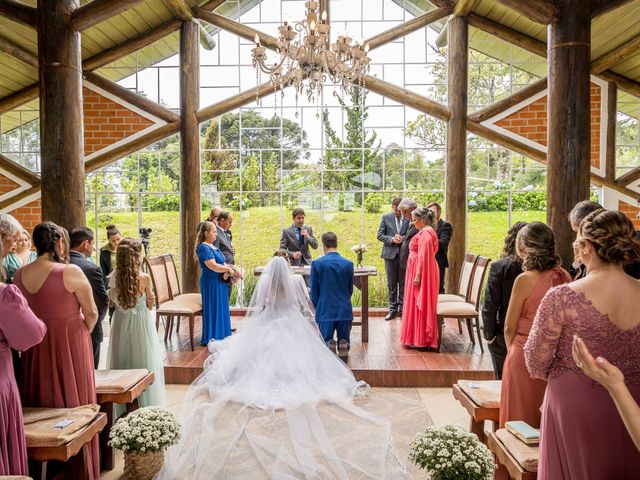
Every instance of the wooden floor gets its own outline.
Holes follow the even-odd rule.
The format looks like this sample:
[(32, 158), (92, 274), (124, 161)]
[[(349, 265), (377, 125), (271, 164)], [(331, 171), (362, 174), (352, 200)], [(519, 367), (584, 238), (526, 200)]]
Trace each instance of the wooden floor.
[[(440, 353), (425, 351), (402, 346), (399, 341), (401, 322), (399, 318), (389, 321), (384, 320), (385, 311), (373, 311), (369, 321), (369, 344), (360, 343), (360, 327), (354, 326), (351, 335), (351, 348), (347, 362), (357, 378), (377, 387), (450, 387), (459, 379), (479, 380), (494, 379), (491, 359), (485, 343), (485, 351), (482, 355), (478, 344), (472, 345), (464, 327), (462, 336), (458, 331), (457, 322), (449, 321), (444, 326), (442, 348)], [(196, 321), (194, 340), (196, 344), (195, 351), (190, 350), (187, 320), (183, 321), (178, 334), (174, 330), (166, 343), (162, 343), (165, 348), (165, 382), (171, 384), (190, 384), (202, 371), (202, 365), (208, 354), (206, 348), (199, 345), (200, 335), (199, 317)], [(243, 320), (242, 316), (233, 316), (232, 325), (239, 333), (242, 329)], [(161, 323), (158, 334), (162, 342), (164, 331)]]

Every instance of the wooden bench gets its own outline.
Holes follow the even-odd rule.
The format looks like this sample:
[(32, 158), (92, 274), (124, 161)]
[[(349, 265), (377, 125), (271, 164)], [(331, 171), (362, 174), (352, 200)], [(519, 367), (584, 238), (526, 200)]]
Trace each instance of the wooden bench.
[(501, 429), (489, 434), (487, 446), (495, 455), (498, 463), (505, 466), (511, 479), (518, 480), (536, 480), (537, 476), (538, 452), (538, 446), (527, 445), (505, 429)]
[[(52, 461), (67, 462), (81, 451), (84, 446), (103, 430), (107, 423), (107, 415), (99, 411), (99, 405), (89, 405), (75, 408), (25, 408), (23, 411), (28, 459), (41, 463), (40, 475), (42, 479), (47, 479), (47, 462)], [(63, 429), (57, 430), (53, 426), (64, 418), (76, 419), (78, 423), (73, 423)], [(43, 435), (43, 432), (51, 431), (51, 436)]]
[(95, 370), (97, 400), (101, 411), (105, 413), (107, 420), (106, 427), (100, 434), (101, 470), (112, 470), (114, 466), (114, 455), (113, 448), (108, 445), (110, 431), (115, 421), (115, 404), (123, 404), (128, 414), (139, 408), (139, 397), (154, 380), (154, 374), (145, 369), (138, 369), (134, 370)]
[(486, 443), (486, 438), (484, 430), (484, 421), (493, 421), (492, 429), (494, 432), (499, 421), (500, 407), (500, 399), (501, 381), (497, 380), (489, 381), (481, 381), (459, 380), (457, 384), (453, 385), (452, 390), (453, 395), (468, 412), (470, 416), (470, 431), (478, 436), (481, 442)]

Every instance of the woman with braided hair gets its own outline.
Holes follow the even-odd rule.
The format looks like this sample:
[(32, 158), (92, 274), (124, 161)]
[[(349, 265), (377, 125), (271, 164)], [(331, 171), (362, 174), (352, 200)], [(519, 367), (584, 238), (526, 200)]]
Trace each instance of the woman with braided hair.
[(111, 277), (109, 295), (115, 306), (111, 328), (107, 364), (107, 369), (146, 369), (154, 373), (155, 380), (140, 397), (140, 406), (160, 406), (165, 404), (165, 390), (163, 368), (163, 360), (160, 354), (156, 332), (150, 312), (155, 298), (152, 289), (150, 276), (141, 271), (141, 244), (138, 240), (128, 237), (121, 240), (117, 247), (114, 273)]
[[(14, 276), (14, 282), (23, 294), (34, 314), (44, 322), (48, 330), (42, 342), (25, 352), (20, 363), (20, 390), (23, 406), (28, 407), (70, 408), (96, 403), (93, 352), (90, 334), (97, 322), (98, 314), (89, 282), (80, 268), (75, 265), (63, 263), (67, 252), (63, 229), (54, 223), (48, 221), (35, 226), (32, 238), (39, 257), (33, 262), (19, 269)], [(68, 478), (98, 479), (100, 468), (98, 443), (96, 436), (84, 449), (84, 454), (75, 456), (66, 467), (71, 470), (68, 474)]]

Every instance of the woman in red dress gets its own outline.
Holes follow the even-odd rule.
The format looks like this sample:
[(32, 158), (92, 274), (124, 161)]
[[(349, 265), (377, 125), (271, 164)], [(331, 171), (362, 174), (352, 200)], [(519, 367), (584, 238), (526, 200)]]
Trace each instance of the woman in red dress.
[(401, 342), (405, 345), (416, 347), (426, 347), (437, 348), (438, 344), (437, 325), (437, 304), (440, 278), (438, 265), (435, 259), (435, 254), (438, 249), (438, 237), (433, 227), (435, 223), (435, 214), (427, 208), (422, 207), (412, 211), (413, 224), (419, 231), (411, 240), (409, 247), (410, 252), (407, 264), (405, 280), (401, 337)]

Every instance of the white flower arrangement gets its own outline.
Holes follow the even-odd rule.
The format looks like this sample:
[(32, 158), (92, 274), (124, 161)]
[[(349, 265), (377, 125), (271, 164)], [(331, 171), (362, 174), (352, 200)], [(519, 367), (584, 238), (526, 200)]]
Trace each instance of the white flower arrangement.
[(359, 244), (351, 247), (351, 249), (354, 253), (359, 254), (361, 254), (368, 251), (368, 246), (365, 244)]
[(124, 418), (119, 419), (112, 428), (109, 435), (110, 439), (109, 445), (124, 452), (131, 452), (148, 453), (163, 450), (177, 442), (180, 436), (181, 428), (174, 415), (168, 410), (157, 407), (146, 407), (134, 411)]
[(488, 448), (478, 440), (476, 435), (458, 426), (449, 425), (442, 427), (428, 427), (423, 433), (419, 433), (410, 444), (409, 460), (420, 468), (425, 470), (431, 474), (433, 480), (489, 480), (493, 478), (495, 467), (493, 457)]

